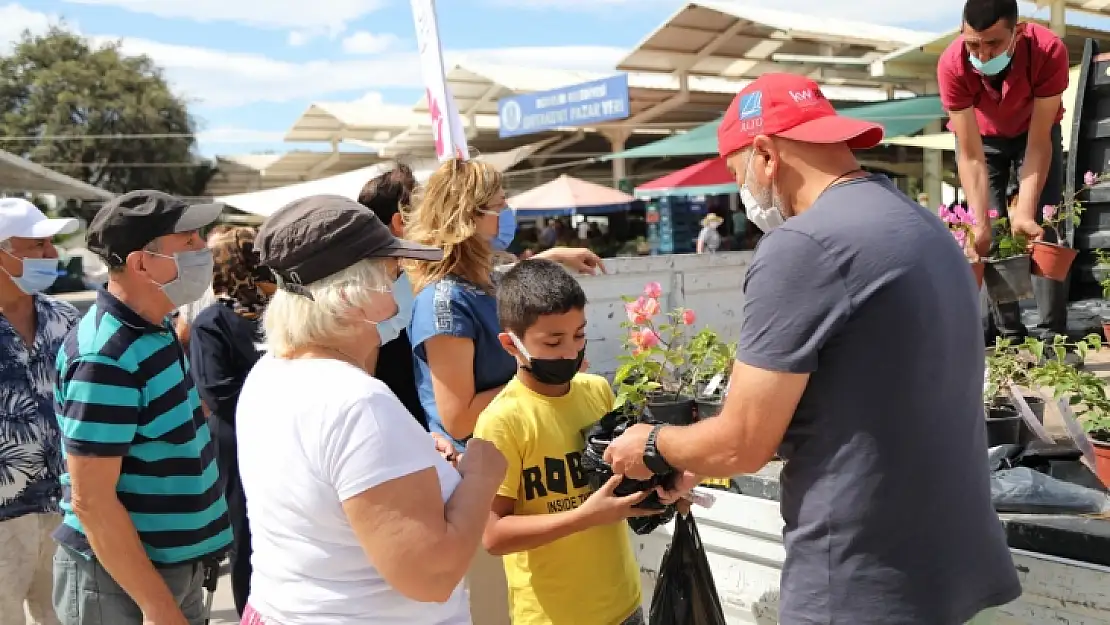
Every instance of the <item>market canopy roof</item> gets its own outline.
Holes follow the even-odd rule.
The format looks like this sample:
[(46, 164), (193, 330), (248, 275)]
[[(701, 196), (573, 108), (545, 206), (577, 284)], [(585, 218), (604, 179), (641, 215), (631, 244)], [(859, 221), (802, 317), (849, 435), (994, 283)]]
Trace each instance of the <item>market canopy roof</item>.
[(374, 152), (320, 151), (295, 150), (280, 154), (256, 154), (217, 156), (217, 173), (207, 185), (204, 196), (221, 196), (263, 190), (331, 176), (378, 163), (385, 160)]
[[(931, 123), (946, 116), (938, 96), (923, 96), (914, 98), (895, 100), (842, 109), (838, 113), (847, 117), (875, 122), (884, 125), (886, 139), (915, 134)], [(657, 158), (688, 155), (717, 154), (717, 130), (720, 124), (719, 119), (687, 132), (633, 149), (604, 156), (601, 160), (611, 160), (619, 158)]]
[(11, 153), (0, 150), (0, 191), (41, 193), (54, 195), (60, 198), (86, 200), (109, 200), (116, 196), (113, 193), (37, 164)]
[[(318, 194), (334, 194), (356, 199), (366, 182), (393, 166), (391, 161), (376, 164), (328, 177), (260, 191), (215, 197), (217, 201), (254, 215), (267, 216), (294, 200)], [(510, 151), (481, 155), (476, 158), (490, 163), (499, 171), (504, 172), (529, 156), (537, 143)], [(433, 158), (406, 160), (418, 181), (424, 182), (440, 164)]]
[(843, 85), (874, 86), (883, 81), (871, 75), (868, 69), (869, 64), (883, 55), (913, 43), (934, 38), (935, 34), (864, 23), (768, 9), (732, 2), (700, 0), (686, 3), (635, 47), (617, 66), (619, 70), (669, 73), (686, 72), (691, 75), (710, 76), (732, 79), (755, 78), (766, 72), (783, 71), (804, 74), (820, 82), (836, 82)]
[(596, 213), (617, 212), (627, 209), (628, 205), (635, 200), (633, 196), (615, 189), (568, 176), (564, 174), (554, 180), (508, 199), (509, 205), (519, 213), (523, 213), (529, 216), (553, 216), (572, 215), (578, 213)]

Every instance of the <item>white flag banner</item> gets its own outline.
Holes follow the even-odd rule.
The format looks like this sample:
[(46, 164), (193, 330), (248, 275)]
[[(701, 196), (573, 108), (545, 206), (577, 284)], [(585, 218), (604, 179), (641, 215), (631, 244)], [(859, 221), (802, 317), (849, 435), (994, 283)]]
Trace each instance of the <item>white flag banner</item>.
[(411, 0), (423, 78), (431, 119), (432, 130), (437, 156), (440, 161), (456, 158), (468, 159), (468, 149), (465, 128), (447, 83), (435, 9), (435, 0)]

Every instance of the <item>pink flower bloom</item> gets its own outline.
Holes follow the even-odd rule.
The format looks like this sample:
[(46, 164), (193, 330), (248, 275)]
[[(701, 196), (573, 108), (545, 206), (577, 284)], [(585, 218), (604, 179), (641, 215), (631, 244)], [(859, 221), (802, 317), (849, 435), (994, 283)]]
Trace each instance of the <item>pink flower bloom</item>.
[(1086, 186), (1094, 186), (1099, 180), (1099, 176), (1090, 171), (1089, 171), (1084, 174), (1084, 182)]
[(682, 320), (683, 324), (688, 325), (693, 325), (696, 320), (696, 316), (693, 310), (685, 309), (682, 313)]
[(630, 322), (635, 325), (642, 325), (648, 322), (649, 316), (644, 313), (645, 298), (641, 297), (635, 301), (626, 303), (625, 306), (627, 315)]
[(657, 299), (650, 298), (645, 298), (641, 310), (648, 318), (654, 317), (656, 315), (660, 312), (660, 305)]
[(954, 208), (954, 212), (957, 218), (958, 223), (965, 224), (969, 223), (973, 218), (967, 210), (960, 205), (958, 205)]
[(988, 213), (988, 217), (991, 219), (995, 219), (999, 218), (1000, 212), (996, 209), (990, 209)]
[(630, 341), (635, 347), (636, 353), (646, 350), (658, 345), (659, 341), (659, 337), (651, 329), (644, 329), (642, 330), (635, 330), (630, 333)]
[(967, 235), (966, 231), (962, 230), (952, 231), (955, 239), (961, 248), (962, 249), (966, 247), (967, 239)]
[(1045, 205), (1042, 210), (1043, 212), (1043, 218), (1046, 220), (1052, 220), (1056, 216), (1057, 212), (1057, 207), (1053, 205)]
[(645, 297), (655, 299), (659, 298), (662, 294), (662, 290), (660, 282), (650, 282), (645, 286), (644, 295)]

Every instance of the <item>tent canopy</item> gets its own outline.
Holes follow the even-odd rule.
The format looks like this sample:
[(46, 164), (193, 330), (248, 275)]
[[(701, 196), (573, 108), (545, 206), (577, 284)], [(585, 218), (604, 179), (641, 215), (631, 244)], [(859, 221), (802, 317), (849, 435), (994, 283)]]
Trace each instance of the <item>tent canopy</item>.
[[(879, 123), (884, 126), (886, 138), (900, 137), (917, 133), (936, 120), (943, 118), (946, 114), (938, 96), (923, 96), (887, 101), (838, 110), (839, 114), (847, 117)], [(718, 119), (681, 135), (677, 135), (636, 148), (604, 156), (601, 160), (609, 160), (621, 158), (659, 158), (676, 156), (717, 154), (717, 130), (722, 120)]]
[(635, 193), (637, 197), (684, 196), (695, 196), (733, 193), (738, 191), (734, 176), (728, 169), (724, 159), (718, 157), (700, 162), (648, 182), (636, 188)]
[(0, 191), (26, 192), (52, 194), (61, 198), (71, 199), (107, 201), (115, 197), (113, 193), (42, 166), (0, 149)]
[[(333, 176), (255, 192), (222, 196), (214, 199), (245, 212), (266, 217), (289, 203), (312, 195), (329, 194), (355, 199), (368, 181), (393, 167), (392, 163), (380, 163)], [(529, 157), (542, 143), (523, 146), (506, 152), (486, 154), (476, 157), (503, 172)], [(435, 158), (425, 158), (408, 163), (418, 181), (425, 182), (440, 164)]]
[(508, 203), (519, 215), (528, 217), (559, 216), (578, 214), (595, 214), (625, 211), (631, 202), (635, 201), (634, 197), (619, 190), (564, 175), (556, 179), (510, 198)]

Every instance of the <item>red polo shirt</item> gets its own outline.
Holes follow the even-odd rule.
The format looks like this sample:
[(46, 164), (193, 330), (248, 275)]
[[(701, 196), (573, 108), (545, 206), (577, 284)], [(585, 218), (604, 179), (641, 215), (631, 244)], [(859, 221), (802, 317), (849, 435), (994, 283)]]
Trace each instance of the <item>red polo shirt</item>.
[[(1018, 27), (1011, 63), (999, 91), (991, 83), (991, 79), (976, 72), (970, 64), (962, 35), (957, 37), (942, 54), (938, 66), (939, 95), (946, 111), (958, 111), (974, 107), (981, 136), (1014, 137), (1027, 133), (1032, 114), (1034, 98), (1046, 98), (1061, 94), (1066, 90), (1069, 80), (1069, 61), (1066, 47), (1059, 37), (1049, 29), (1034, 23), (1022, 23)], [(1055, 122), (1060, 123), (1064, 110), (1062, 104)]]

